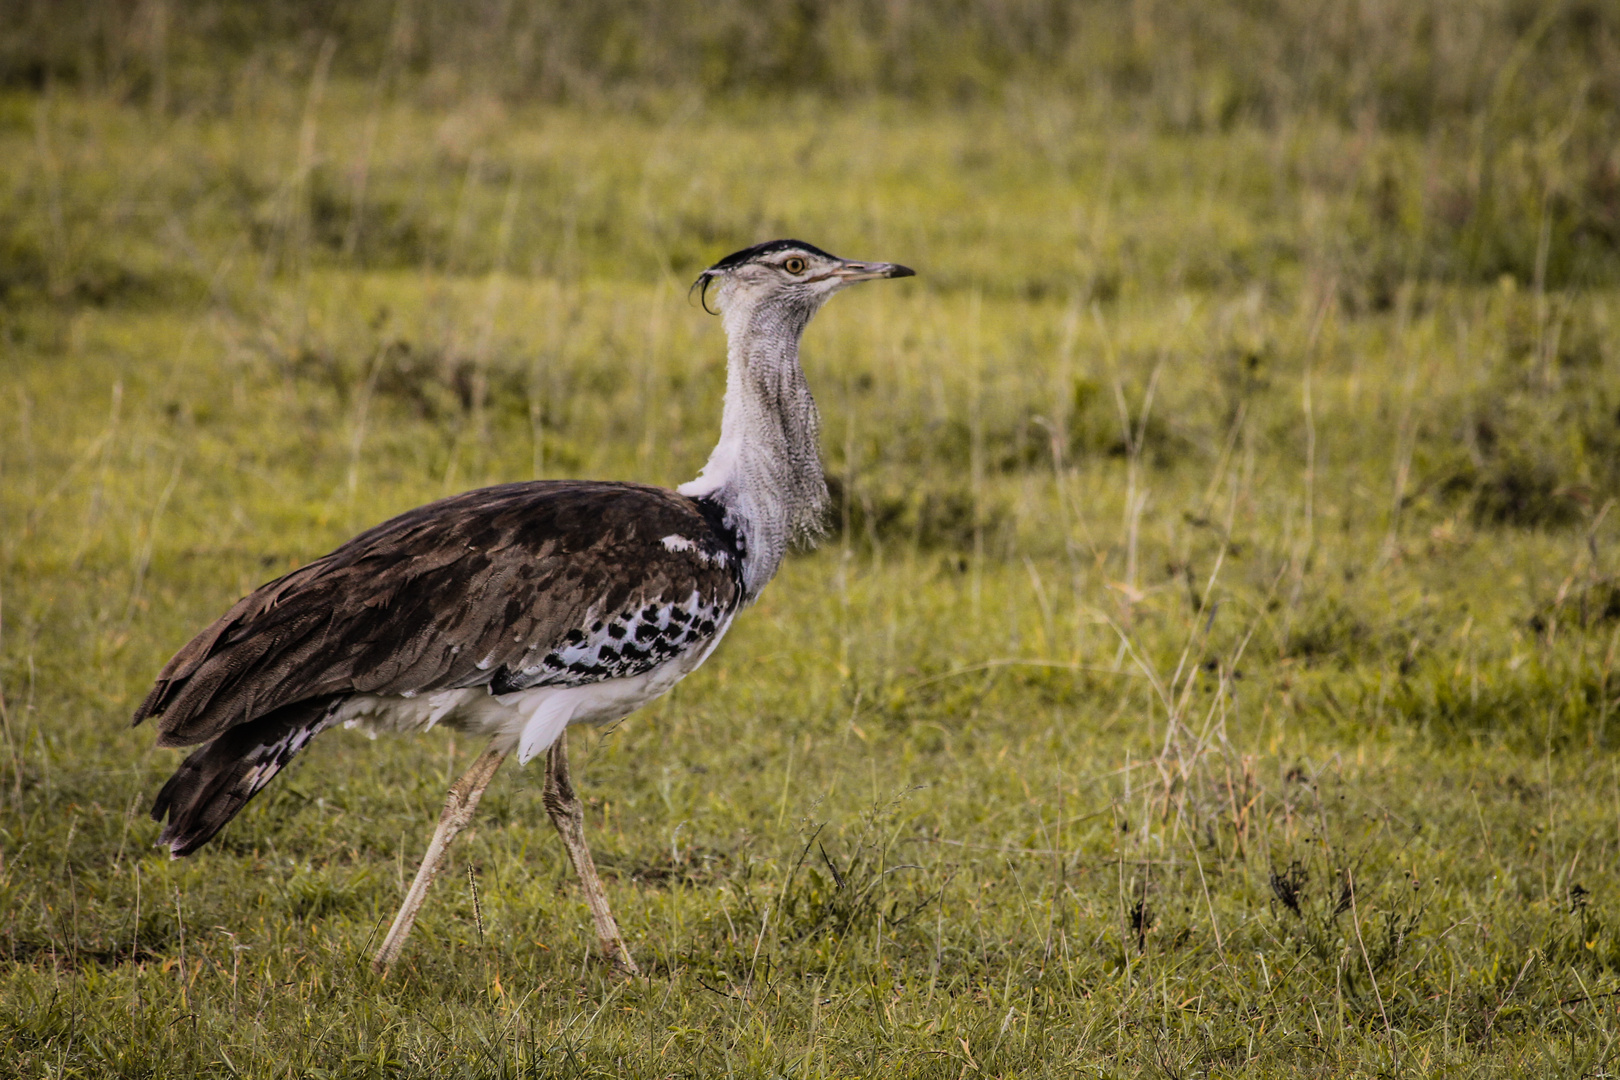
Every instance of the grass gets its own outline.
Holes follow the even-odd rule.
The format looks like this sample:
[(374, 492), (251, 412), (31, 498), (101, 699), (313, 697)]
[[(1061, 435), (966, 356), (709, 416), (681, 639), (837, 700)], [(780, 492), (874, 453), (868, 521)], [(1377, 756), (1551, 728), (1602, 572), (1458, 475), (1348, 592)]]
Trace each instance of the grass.
[[(614, 111), (458, 92), (383, 93), (311, 53), (294, 72), (245, 64), (204, 108), (67, 85), (0, 98), (8, 186), (0, 203), (0, 721), (0, 1054), (23, 1076), (546, 1076), (1607, 1075), (1620, 1038), (1620, 765), (1617, 711), (1620, 304), (1599, 176), (1570, 124), (1492, 131), (1493, 218), (1446, 209), (1481, 185), (1475, 129), (1360, 128), (1306, 112), (1223, 128), (1138, 122), (1071, 96), (1012, 92), (966, 105), (790, 96)], [(449, 734), (375, 741), (331, 731), (203, 853), (179, 863), (159, 857), (144, 809), (177, 759), (126, 719), (168, 653), (242, 592), (395, 511), (485, 482), (566, 474), (677, 484), (701, 465), (717, 430), (724, 344), (685, 292), (695, 270), (738, 246), (776, 234), (916, 266), (920, 277), (843, 296), (816, 320), (804, 350), (840, 504), (828, 542), (791, 562), (710, 662), (661, 703), (573, 746), (593, 844), (644, 979), (619, 981), (590, 957), (594, 938), (530, 769), (500, 776), (387, 979), (366, 968), (451, 780), (480, 747)]]

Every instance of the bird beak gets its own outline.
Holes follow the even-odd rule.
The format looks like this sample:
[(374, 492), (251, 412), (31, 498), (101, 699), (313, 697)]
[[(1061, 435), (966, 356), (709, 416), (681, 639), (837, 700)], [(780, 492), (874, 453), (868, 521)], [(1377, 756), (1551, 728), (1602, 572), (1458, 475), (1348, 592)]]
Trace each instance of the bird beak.
[(834, 269), (830, 275), (846, 283), (877, 279), (915, 276), (915, 271), (901, 264), (878, 262), (865, 262), (846, 260)]

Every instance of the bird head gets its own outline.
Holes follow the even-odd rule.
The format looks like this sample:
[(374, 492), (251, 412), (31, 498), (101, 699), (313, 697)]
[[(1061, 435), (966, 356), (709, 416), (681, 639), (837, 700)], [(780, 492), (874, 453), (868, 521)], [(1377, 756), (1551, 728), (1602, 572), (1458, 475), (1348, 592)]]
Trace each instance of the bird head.
[(693, 285), (706, 309), (710, 287), (714, 287), (719, 310), (729, 316), (745, 311), (779, 308), (800, 316), (802, 325), (834, 293), (854, 283), (867, 280), (913, 276), (914, 270), (899, 264), (841, 259), (803, 241), (784, 239), (766, 242), (731, 254), (700, 273)]

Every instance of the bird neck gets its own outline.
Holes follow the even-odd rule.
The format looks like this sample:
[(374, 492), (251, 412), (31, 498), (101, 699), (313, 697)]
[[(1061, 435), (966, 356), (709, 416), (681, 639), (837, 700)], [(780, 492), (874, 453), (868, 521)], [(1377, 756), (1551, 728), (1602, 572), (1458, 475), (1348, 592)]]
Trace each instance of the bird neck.
[(698, 477), (678, 489), (684, 495), (709, 499), (721, 506), (743, 543), (743, 575), (746, 594), (751, 601), (776, 573), (792, 540), (811, 543), (821, 534), (828, 495), (819, 455), (819, 415), (798, 360), (799, 339), (814, 309), (769, 308), (726, 312), (724, 322), (729, 340), (727, 382), (720, 439)]

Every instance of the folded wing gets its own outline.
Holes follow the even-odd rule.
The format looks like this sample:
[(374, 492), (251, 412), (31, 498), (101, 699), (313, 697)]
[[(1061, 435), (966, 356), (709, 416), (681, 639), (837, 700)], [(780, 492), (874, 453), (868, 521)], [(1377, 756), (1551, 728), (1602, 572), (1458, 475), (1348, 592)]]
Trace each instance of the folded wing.
[(437, 690), (485, 686), (498, 695), (537, 685), (572, 685), (637, 674), (700, 640), (741, 604), (741, 555), (734, 537), (709, 505), (662, 489), (625, 484), (536, 481), (483, 489), (418, 508), (361, 534), (332, 553), (254, 591), (180, 650), (166, 665), (133, 720), (157, 717), (160, 746), (197, 745), (296, 703), (357, 693), (412, 696)]

